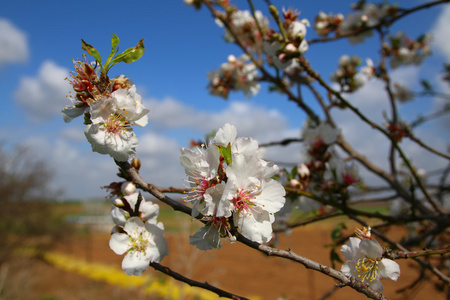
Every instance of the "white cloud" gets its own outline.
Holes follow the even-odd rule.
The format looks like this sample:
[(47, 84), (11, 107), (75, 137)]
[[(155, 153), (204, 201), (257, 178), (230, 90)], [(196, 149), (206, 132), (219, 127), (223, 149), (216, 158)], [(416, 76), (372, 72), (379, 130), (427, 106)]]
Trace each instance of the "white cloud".
[[(153, 100), (150, 115), (153, 119), (148, 126), (139, 131), (138, 135), (140, 144), (137, 148), (137, 157), (141, 159), (142, 167), (140, 171), (141, 176), (147, 181), (158, 186), (169, 186), (182, 187), (185, 176), (184, 171), (179, 162), (179, 148), (187, 145), (180, 145), (180, 141), (166, 135), (167, 131), (180, 131), (187, 139), (191, 138), (185, 130), (196, 130), (202, 133), (207, 133), (213, 129), (217, 129), (227, 122), (234, 124), (238, 129), (239, 136), (260, 137), (262, 142), (267, 142), (273, 139), (278, 140), (286, 137), (299, 136), (298, 129), (289, 129), (283, 116), (279, 112), (256, 107), (250, 103), (240, 102), (230, 102), (229, 106), (223, 110), (212, 113), (200, 111), (174, 100), (167, 100), (160, 101)], [(50, 139), (36, 136), (26, 142), (38, 153), (44, 154), (56, 171), (53, 186), (64, 189), (66, 198), (78, 198), (103, 197), (107, 193), (99, 187), (121, 179), (116, 176), (117, 167), (109, 156), (93, 153), (84, 137), (82, 125), (71, 124)], [(267, 148), (265, 157), (276, 162), (298, 162), (300, 158), (300, 148), (298, 144), (293, 147), (275, 147)], [(180, 119), (184, 120), (188, 124), (184, 126)], [(167, 120), (174, 120), (177, 127), (172, 123)], [(164, 108), (164, 103), (168, 104), (168, 108)]]
[(159, 130), (164, 130), (176, 128), (183, 128), (197, 131), (207, 133), (219, 128), (226, 123), (230, 123), (237, 127), (239, 136), (249, 136), (265, 142), (275, 139), (280, 139), (286, 136), (287, 124), (286, 118), (278, 110), (269, 110), (255, 105), (250, 102), (229, 101), (229, 105), (225, 110), (217, 112), (209, 112), (197, 110), (192, 107), (173, 99), (167, 98), (162, 100), (153, 99), (146, 101), (146, 106), (150, 108), (149, 119), (151, 126)]
[(28, 43), (26, 34), (22, 31), (16, 27), (9, 21), (5, 19), (0, 19), (0, 67), (7, 63), (21, 63), (27, 61), (29, 56)]
[(57, 66), (53, 61), (44, 61), (41, 66), (36, 77), (25, 77), (21, 79), (19, 86), (15, 93), (15, 99), (27, 112), (31, 120), (35, 122), (40, 122), (53, 117), (58, 114), (64, 106), (70, 103), (66, 98), (66, 96), (70, 90), (70, 85), (67, 80), (64, 80), (69, 74), (67, 69)]
[[(189, 132), (195, 131), (203, 135), (221, 127), (226, 123), (230, 123), (236, 127), (238, 132), (238, 136), (251, 137), (262, 143), (277, 141), (287, 138), (294, 138), (300, 136), (300, 129), (294, 128), (289, 128), (286, 117), (279, 111), (274, 109), (268, 109), (258, 106), (251, 102), (230, 101), (228, 107), (221, 111), (209, 112), (197, 110), (192, 107), (173, 99), (167, 98), (162, 100), (153, 99), (146, 101), (146, 105), (150, 108), (149, 119), (151, 128), (159, 132), (170, 129), (184, 130)], [(265, 157), (270, 160), (281, 162), (294, 162), (300, 160), (300, 149), (298, 144), (287, 147), (268, 147), (265, 152)], [(192, 138), (198, 138), (198, 136), (192, 136)]]
[(442, 9), (441, 13), (435, 23), (431, 31), (433, 35), (433, 48), (443, 55), (446, 61), (450, 61), (450, 5), (445, 5)]

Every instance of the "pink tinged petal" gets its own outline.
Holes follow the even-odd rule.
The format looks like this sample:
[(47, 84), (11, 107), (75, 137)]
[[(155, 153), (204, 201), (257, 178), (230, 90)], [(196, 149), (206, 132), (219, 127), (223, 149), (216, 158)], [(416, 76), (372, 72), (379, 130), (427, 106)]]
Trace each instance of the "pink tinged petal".
[(342, 246), (341, 249), (341, 251), (344, 256), (345, 260), (354, 260), (355, 258), (355, 256), (358, 251), (361, 240), (359, 238), (351, 237), (350, 237), (347, 244)]
[(148, 268), (150, 261), (147, 257), (143, 256), (141, 252), (133, 251), (129, 251), (125, 256), (122, 262), (122, 268), (125, 272), (126, 274), (131, 276), (132, 275), (139, 276)]
[(375, 240), (365, 239), (363, 239), (360, 244), (359, 247), (360, 247), (360, 251), (370, 258), (375, 259), (382, 256), (383, 250), (379, 243)]
[(121, 255), (128, 251), (130, 247), (130, 243), (131, 241), (130, 237), (126, 234), (122, 233), (115, 233), (111, 235), (111, 238), (109, 244), (110, 247), (116, 254)]
[(388, 259), (382, 259), (378, 264), (379, 268), (378, 273), (379, 271), (379, 276), (381, 279), (388, 278), (396, 282), (400, 275), (400, 267), (395, 261)]

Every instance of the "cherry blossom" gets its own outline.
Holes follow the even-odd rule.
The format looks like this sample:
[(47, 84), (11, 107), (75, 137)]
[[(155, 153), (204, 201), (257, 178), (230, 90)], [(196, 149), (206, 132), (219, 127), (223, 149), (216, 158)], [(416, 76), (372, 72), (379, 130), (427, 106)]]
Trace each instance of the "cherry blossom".
[(113, 233), (109, 244), (111, 249), (117, 254), (121, 255), (126, 253), (126, 254), (122, 262), (122, 268), (126, 274), (140, 276), (148, 267), (150, 262), (161, 262), (164, 257), (168, 254), (168, 248), (167, 243), (163, 236), (164, 227), (161, 222), (157, 223), (153, 220), (150, 220), (144, 223), (139, 217), (131, 217), (126, 222), (123, 229), (124, 233)]
[(365, 238), (361, 239), (359, 238), (351, 237), (346, 245), (341, 246), (341, 251), (347, 261), (342, 265), (341, 270), (343, 273), (367, 284), (373, 289), (378, 292), (382, 292), (384, 288), (380, 280), (388, 278), (396, 282), (400, 274), (400, 268), (397, 263), (389, 259), (382, 257), (383, 249), (375, 239)]
[(108, 154), (115, 159), (119, 161), (125, 161), (134, 158), (136, 151), (135, 149), (138, 144), (138, 139), (132, 130), (133, 125), (142, 126), (148, 125), (148, 109), (144, 107), (141, 96), (136, 93), (136, 88), (134, 85), (128, 89), (119, 89), (113, 92), (110, 96), (101, 98), (91, 104), (90, 109), (91, 120), (92, 124), (87, 125), (85, 132), (86, 137), (91, 144), (93, 151), (103, 154)]
[(260, 86), (257, 80), (257, 76), (258, 72), (256, 67), (252, 62), (248, 62), (250, 58), (245, 54), (238, 58), (232, 55), (228, 56), (228, 62), (222, 64), (219, 70), (209, 72), (208, 77), (210, 81), (208, 88), (211, 94), (220, 96), (223, 98), (227, 99), (228, 95), (231, 90), (236, 91), (243, 91), (247, 98), (251, 95), (255, 95), (260, 91)]

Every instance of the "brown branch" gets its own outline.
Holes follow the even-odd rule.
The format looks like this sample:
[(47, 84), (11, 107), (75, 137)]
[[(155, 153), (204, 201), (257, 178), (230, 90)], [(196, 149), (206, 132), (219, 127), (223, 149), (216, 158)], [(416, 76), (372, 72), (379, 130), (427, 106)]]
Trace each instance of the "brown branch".
[(450, 246), (445, 247), (447, 248), (436, 249), (424, 250), (417, 251), (403, 252), (396, 252), (384, 251), (386, 252), (382, 255), (393, 260), (398, 259), (405, 259), (424, 256), (437, 255), (443, 255), (447, 253), (450, 253)]
[(450, 0), (440, 0), (438, 1), (426, 3), (410, 9), (399, 9), (403, 12), (398, 15), (393, 17), (387, 17), (381, 20), (378, 24), (371, 26), (366, 27), (358, 30), (356, 30), (343, 34), (335, 33), (337, 34), (333, 37), (322, 38), (309, 40), (308, 43), (310, 44), (328, 42), (338, 40), (340, 39), (358, 35), (362, 33), (376, 29), (380, 29), (384, 26), (389, 27), (393, 23), (398, 20), (410, 14), (418, 11), (424, 9), (429, 8), (436, 5), (444, 4), (450, 2)]
[(154, 262), (148, 264), (155, 269), (179, 281), (189, 284), (190, 286), (197, 287), (216, 293), (220, 297), (224, 297), (236, 300), (249, 300), (247, 298), (233, 294), (213, 286), (206, 282), (201, 282), (190, 279), (174, 271), (167, 267), (161, 265), (161, 264)]
[[(369, 286), (362, 282), (356, 280), (355, 278), (347, 276), (341, 272), (327, 266), (318, 263), (305, 257), (299, 255), (289, 250), (287, 251), (274, 248), (254, 242), (244, 237), (240, 233), (236, 232), (236, 236), (238, 241), (244, 244), (269, 256), (276, 256), (288, 259), (299, 263), (310, 269), (320, 272), (339, 281), (344, 286), (349, 286), (370, 298), (375, 299), (387, 299), (383, 295), (371, 289)], [(115, 161), (118, 166), (128, 175), (137, 186), (153, 195), (159, 200), (169, 205), (175, 210), (191, 215), (191, 208), (188, 207), (164, 195), (153, 185), (146, 182), (128, 162), (123, 162)], [(202, 218), (201, 214), (198, 218)]]
[(295, 138), (286, 138), (286, 139), (279, 141), (271, 142), (269, 143), (259, 144), (260, 149), (262, 147), (277, 146), (281, 145), (282, 146), (286, 146), (290, 144), (290, 143), (299, 142), (303, 142), (303, 139)]
[(450, 160), (450, 156), (435, 149), (427, 145), (415, 136), (410, 132), (408, 136), (411, 140), (415, 142), (422, 147), (427, 150), (437, 155)]
[(335, 279), (341, 283), (339, 286), (350, 286), (350, 287), (372, 299), (388, 299), (383, 295), (373, 290), (369, 286), (362, 282), (355, 279), (355, 278), (347, 276), (343, 273), (325, 265), (319, 263), (297, 254), (290, 250), (283, 250), (274, 248), (251, 241), (238, 233), (237, 236), (237, 240), (242, 243), (269, 256), (275, 256), (291, 260), (299, 263), (308, 269), (312, 269)]

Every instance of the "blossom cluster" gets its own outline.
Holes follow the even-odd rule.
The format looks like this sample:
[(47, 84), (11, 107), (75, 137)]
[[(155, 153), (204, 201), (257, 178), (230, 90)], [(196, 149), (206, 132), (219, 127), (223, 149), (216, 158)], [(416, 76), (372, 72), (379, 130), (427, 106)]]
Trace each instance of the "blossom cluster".
[(339, 13), (335, 15), (331, 13), (327, 14), (322, 11), (321, 10), (314, 20), (314, 29), (316, 33), (320, 36), (326, 36), (331, 32), (336, 31), (339, 27), (340, 23), (344, 20), (344, 18), (343, 14)]
[(244, 237), (256, 242), (269, 242), (272, 237), (272, 224), (275, 219), (274, 214), (282, 208), (285, 202), (285, 191), (282, 185), (271, 177), (280, 172), (277, 166), (258, 157), (258, 143), (251, 138), (237, 138), (237, 131), (235, 127), (226, 123), (204, 147), (194, 150), (185, 148), (181, 149), (180, 161), (185, 170), (191, 190), (185, 200), (193, 202), (192, 216), (199, 218), (206, 224), (196, 233), (190, 237), (190, 243), (203, 250), (207, 250), (221, 247), (221, 238), (228, 237), (231, 241), (235, 241), (234, 232), (238, 229)]
[(301, 71), (301, 69), (298, 58), (306, 52), (309, 47), (306, 38), (307, 28), (310, 24), (307, 19), (298, 20), (299, 13), (290, 9), (288, 10), (283, 10), (283, 16), (284, 20), (282, 24), (279, 32), (272, 30), (266, 35), (263, 47), (263, 52), (266, 54), (268, 63), (283, 71), (288, 75), (291, 76)]
[(383, 249), (379, 243), (371, 236), (370, 227), (362, 230), (357, 230), (357, 237), (350, 237), (348, 243), (342, 246), (341, 251), (347, 261), (342, 265), (341, 270), (343, 273), (367, 284), (374, 290), (381, 293), (384, 288), (380, 280), (388, 278), (396, 282), (400, 275), (400, 268), (398, 264), (392, 260), (383, 257)]
[(395, 35), (389, 37), (390, 45), (386, 45), (383, 49), (387, 56), (391, 57), (390, 64), (391, 68), (395, 69), (401, 65), (407, 65), (414, 64), (416, 65), (421, 64), (424, 59), (431, 54), (430, 43), (432, 38), (430, 34), (425, 34), (421, 36), (414, 41), (407, 37), (405, 33), (400, 31)]
[[(300, 163), (290, 172), (286, 172), (286, 185), (289, 192), (288, 195), (292, 203), (292, 208), (298, 209), (304, 212), (308, 212), (320, 210), (324, 207), (322, 201), (337, 200), (345, 201), (349, 196), (349, 188), (358, 185), (361, 181), (357, 165), (353, 162), (347, 162), (341, 159), (332, 146), (337, 141), (340, 131), (327, 123), (320, 123), (318, 126), (308, 125), (304, 128), (302, 137), (304, 141), (305, 150), (303, 154), (304, 158), (304, 162)], [(311, 194), (313, 197), (307, 197), (303, 195), (304, 193)], [(315, 197), (320, 197), (322, 202), (318, 202)]]
[(68, 122), (77, 117), (84, 115), (84, 122), (87, 126), (84, 132), (87, 139), (91, 144), (93, 151), (102, 154), (108, 154), (118, 161), (127, 161), (135, 157), (138, 139), (133, 130), (133, 126), (147, 126), (149, 110), (143, 104), (142, 98), (136, 91), (136, 86), (127, 78), (123, 75), (110, 79), (107, 74), (108, 70), (115, 64), (119, 62), (134, 62), (142, 56), (144, 47), (141, 40), (136, 47), (128, 49), (117, 55), (119, 40), (114, 33), (111, 42), (112, 50), (105, 65), (102, 65), (101, 56), (94, 47), (82, 41), (83, 49), (95, 58), (95, 62), (90, 62), (84, 55), (84, 60), (74, 61), (75, 69), (71, 74), (69, 81), (75, 91), (75, 96), (69, 98), (73, 105), (65, 107), (62, 111), (64, 121)]
[(318, 35), (323, 36), (327, 36), (329, 33), (334, 32), (338, 35), (349, 35), (348, 38), (349, 42), (353, 44), (364, 42), (365, 38), (372, 36), (372, 28), (380, 24), (384, 20), (389, 17), (393, 17), (398, 13), (398, 9), (395, 5), (387, 3), (383, 4), (366, 3), (365, 1), (361, 1), (351, 7), (356, 11), (350, 14), (344, 18), (342, 14), (327, 14), (320, 12), (319, 14), (315, 19), (315, 23), (314, 27)]
[(131, 182), (124, 182), (122, 185), (122, 191), (123, 197), (114, 199), (111, 215), (115, 225), (109, 244), (111, 249), (118, 255), (126, 254), (122, 262), (122, 268), (126, 274), (140, 276), (148, 267), (150, 262), (160, 262), (168, 253), (168, 248), (167, 243), (163, 236), (164, 228), (162, 222), (157, 222), (157, 218), (159, 214), (159, 206), (147, 200), (139, 193)]
[[(268, 31), (269, 27), (269, 20), (259, 11), (255, 11), (253, 15), (249, 10), (239, 10), (235, 7), (231, 6), (227, 6), (226, 20), (230, 27), (225, 30), (225, 39), (229, 42), (235, 42), (236, 38), (247, 48), (253, 51), (257, 49), (262, 42), (264, 33)], [(223, 23), (220, 19), (216, 19), (216, 22), (220, 27), (224, 27)]]
[(220, 68), (217, 70), (209, 72), (208, 77), (210, 81), (208, 88), (211, 94), (220, 96), (223, 98), (227, 99), (228, 95), (231, 90), (235, 91), (239, 90), (243, 91), (246, 96), (255, 95), (259, 92), (260, 86), (257, 80), (257, 67), (251, 62), (249, 62), (249, 57), (244, 54), (241, 57), (237, 58), (231, 54), (228, 58), (228, 62), (222, 64)]
[[(226, 11), (218, 14), (222, 16), (215, 21), (223, 28), (225, 21), (228, 25), (225, 30), (225, 39), (230, 42), (238, 42), (250, 52), (256, 53), (260, 56), (264, 54), (268, 63), (283, 71), (287, 76), (293, 76), (300, 73), (302, 70), (298, 61), (299, 57), (305, 53), (308, 49), (308, 44), (305, 38), (309, 21), (305, 19), (298, 20), (299, 12), (291, 10), (283, 10), (283, 21), (278, 31), (270, 28), (268, 19), (262, 15), (261, 11), (255, 11), (254, 14), (247, 10), (238, 10), (234, 7), (224, 3), (221, 4)], [(227, 98), (230, 90), (241, 90), (248, 98), (250, 94), (255, 95), (259, 92), (260, 87), (257, 76), (257, 67), (253, 61), (249, 62), (250, 58), (248, 55), (242, 55), (240, 58), (230, 55), (227, 62), (222, 64), (219, 70), (210, 72), (208, 75), (210, 82), (208, 86), (211, 94)]]
[[(84, 121), (86, 128), (84, 132), (87, 139), (91, 144), (92, 150), (101, 154), (108, 154), (116, 160), (121, 162), (133, 159), (130, 165), (139, 171), (140, 161), (134, 158), (138, 141), (137, 137), (133, 130), (133, 126), (145, 126), (148, 122), (148, 109), (143, 105), (142, 98), (136, 91), (136, 86), (127, 78), (123, 75), (110, 79), (107, 74), (110, 68), (118, 62), (134, 62), (142, 56), (144, 47), (141, 40), (136, 47), (130, 48), (119, 54), (118, 50), (119, 38), (114, 34), (111, 40), (112, 50), (106, 62), (102, 64), (101, 57), (95, 48), (82, 40), (82, 48), (95, 58), (95, 63), (91, 63), (84, 55), (84, 61), (75, 61), (75, 71), (71, 72), (70, 82), (76, 94), (71, 99), (74, 105), (65, 107), (62, 111), (64, 121), (68, 122), (77, 117), (84, 115)], [(142, 195), (136, 191), (136, 186), (129, 181), (111, 183), (107, 188), (110, 192), (113, 204), (111, 215), (115, 225), (110, 241), (110, 248), (119, 255), (126, 254), (122, 263), (122, 267), (126, 274), (139, 276), (146, 270), (151, 262), (160, 262), (168, 252), (168, 246), (163, 236), (164, 228), (163, 224), (157, 221), (159, 206), (150, 201), (146, 201)]]
[(367, 79), (370, 79), (374, 75), (376, 70), (371, 59), (366, 59), (366, 66), (362, 67), (359, 72), (357, 68), (361, 65), (361, 59), (355, 56), (342, 55), (338, 62), (338, 69), (330, 76), (330, 80), (339, 84), (343, 92), (353, 92), (363, 86)]

